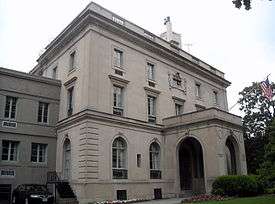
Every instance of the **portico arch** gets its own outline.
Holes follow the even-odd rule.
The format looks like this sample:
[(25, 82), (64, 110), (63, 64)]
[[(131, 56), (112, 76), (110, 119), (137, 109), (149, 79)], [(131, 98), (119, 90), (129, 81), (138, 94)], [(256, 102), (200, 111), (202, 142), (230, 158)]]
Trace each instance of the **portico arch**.
[(180, 190), (183, 191), (191, 191), (195, 193), (200, 193), (205, 192), (204, 175), (203, 152), (202, 147), (199, 141), (193, 137), (188, 137), (184, 138), (179, 144), (178, 149), (178, 160), (179, 170)]
[(236, 139), (232, 136), (231, 135), (226, 139), (225, 146), (225, 158), (226, 174), (231, 175), (233, 175), (238, 174), (239, 164), (239, 152), (238, 143)]

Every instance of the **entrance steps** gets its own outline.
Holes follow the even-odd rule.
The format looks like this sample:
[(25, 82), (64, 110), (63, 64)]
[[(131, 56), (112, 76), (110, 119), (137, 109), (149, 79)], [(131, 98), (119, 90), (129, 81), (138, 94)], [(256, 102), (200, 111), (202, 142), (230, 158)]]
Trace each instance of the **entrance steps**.
[(192, 190), (184, 190), (186, 191), (182, 191), (176, 196), (179, 198), (188, 198), (193, 196), (194, 194)]
[(79, 204), (79, 202), (75, 199), (77, 198), (60, 198), (57, 200), (57, 204)]

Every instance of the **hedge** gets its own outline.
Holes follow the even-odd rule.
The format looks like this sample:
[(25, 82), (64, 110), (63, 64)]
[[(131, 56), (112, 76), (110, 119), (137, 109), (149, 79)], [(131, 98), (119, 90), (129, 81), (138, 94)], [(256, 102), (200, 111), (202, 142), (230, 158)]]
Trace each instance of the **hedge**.
[(212, 194), (216, 195), (229, 196), (237, 196), (241, 197), (250, 196), (255, 196), (263, 192), (263, 186), (261, 182), (258, 178), (257, 176), (247, 175), (229, 175), (227, 176), (221, 176), (217, 178), (216, 179), (213, 183), (212, 188)]

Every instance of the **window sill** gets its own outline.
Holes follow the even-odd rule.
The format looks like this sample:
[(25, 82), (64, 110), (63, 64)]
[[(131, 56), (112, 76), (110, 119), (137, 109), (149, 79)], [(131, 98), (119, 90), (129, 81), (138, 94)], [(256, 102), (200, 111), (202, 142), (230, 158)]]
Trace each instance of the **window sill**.
[(118, 66), (114, 65), (113, 68), (114, 69), (121, 70), (119, 71), (125, 72), (125, 70), (123, 66)]
[(4, 165), (8, 165), (9, 166), (10, 165), (15, 166), (19, 166), (19, 161), (11, 161), (5, 160), (1, 160), (1, 164)]
[(43, 166), (47, 166), (47, 162), (35, 162), (31, 161), (31, 164), (34, 165)]

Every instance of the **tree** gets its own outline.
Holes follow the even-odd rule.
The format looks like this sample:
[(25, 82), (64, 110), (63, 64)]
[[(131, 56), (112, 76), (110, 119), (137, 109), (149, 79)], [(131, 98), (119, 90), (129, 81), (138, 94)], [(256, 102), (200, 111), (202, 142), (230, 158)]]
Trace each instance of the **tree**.
[(260, 175), (263, 179), (265, 182), (267, 188), (275, 188), (275, 119), (273, 119), (273, 121), (269, 129), (268, 140), (268, 144), (266, 145), (265, 152), (264, 161), (262, 165), (261, 164), (261, 168), (259, 171)]
[[(259, 168), (261, 163), (264, 161), (264, 150), (266, 143), (267, 145), (268, 140), (266, 132), (266, 128), (270, 125), (272, 120), (275, 116), (275, 100), (269, 100), (263, 96), (262, 91), (258, 83), (253, 82), (252, 86), (246, 87), (238, 94), (241, 96), (238, 102), (241, 105), (240, 110), (244, 112), (245, 116), (243, 118), (244, 138), (246, 153), (247, 160), (248, 172), (255, 174)], [(275, 84), (272, 82), (272, 88), (275, 89)]]
[[(235, 6), (235, 7), (240, 9), (243, 5), (244, 6), (246, 10), (250, 10), (251, 8), (251, 0), (233, 0), (232, 2)], [(271, 1), (273, 0), (268, 0)]]

